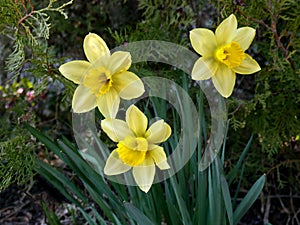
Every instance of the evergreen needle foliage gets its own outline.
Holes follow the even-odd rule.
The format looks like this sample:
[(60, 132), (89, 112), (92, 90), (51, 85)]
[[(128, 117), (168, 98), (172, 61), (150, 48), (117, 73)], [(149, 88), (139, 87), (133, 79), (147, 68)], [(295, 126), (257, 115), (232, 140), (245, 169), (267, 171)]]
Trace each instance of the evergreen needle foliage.
[[(30, 108), (24, 99), (19, 98), (21, 94), (16, 94), (18, 88), (28, 89), (34, 89), (34, 94), (37, 95), (44, 91), (49, 83), (58, 78), (55, 65), (58, 61), (52, 48), (48, 46), (48, 42), (51, 26), (49, 12), (60, 13), (66, 19), (67, 15), (64, 11), (65, 7), (73, 2), (73, 0), (63, 3), (54, 0), (50, 0), (47, 6), (43, 8), (37, 9), (38, 1), (24, 0), (1, 0), (0, 7), (0, 42), (1, 40), (0, 56), (1, 62), (5, 60), (5, 71), (0, 68), (0, 115), (1, 126), (0, 133), (0, 178), (1, 176), (0, 191), (11, 184), (16, 183), (22, 185), (29, 181), (33, 177), (36, 164), (36, 154), (34, 145), (31, 144), (29, 135), (24, 135), (24, 131), (17, 122), (23, 115), (27, 115)], [(26, 87), (26, 83), (31, 83), (30, 87)], [(32, 81), (22, 82), (29, 78)], [(11, 104), (14, 111), (10, 112)]]
[(36, 165), (35, 149), (35, 145), (29, 143), (28, 141), (30, 137), (29, 135), (19, 135), (6, 141), (0, 142), (0, 191), (6, 188), (12, 184), (24, 185), (31, 180), (34, 174), (34, 169)]

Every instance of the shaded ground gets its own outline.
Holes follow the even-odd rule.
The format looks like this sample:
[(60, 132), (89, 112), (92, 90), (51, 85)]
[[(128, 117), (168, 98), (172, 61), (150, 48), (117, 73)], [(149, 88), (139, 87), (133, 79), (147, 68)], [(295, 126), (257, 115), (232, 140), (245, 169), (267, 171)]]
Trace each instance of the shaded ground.
[[(15, 185), (11, 185), (8, 189), (4, 190), (0, 195), (0, 225), (39, 225), (48, 224), (43, 209), (43, 202), (47, 205), (47, 209), (55, 212), (63, 225), (73, 225), (72, 215), (69, 209), (72, 207), (62, 195), (46, 181), (38, 175), (37, 175), (33, 184), (30, 188), (19, 187)], [(268, 221), (273, 225), (300, 225), (300, 197), (299, 193), (293, 193), (292, 190), (283, 190), (281, 194), (267, 193), (262, 194), (260, 199), (257, 200), (254, 205), (239, 224), (242, 225), (265, 225)], [(245, 195), (246, 191), (245, 189), (241, 195)], [(74, 213), (78, 215), (78, 211)]]
[(0, 224), (3, 225), (38, 225), (47, 224), (46, 221), (45, 215), (43, 211), (43, 202), (47, 205), (48, 209), (55, 211), (57, 215), (61, 215), (66, 214), (66, 207), (62, 207), (66, 201), (64, 197), (55, 189), (49, 184), (44, 179), (37, 175), (34, 182), (30, 187), (26, 187), (27, 189), (23, 187), (19, 187), (15, 185), (11, 185), (8, 189), (4, 190), (0, 195)]

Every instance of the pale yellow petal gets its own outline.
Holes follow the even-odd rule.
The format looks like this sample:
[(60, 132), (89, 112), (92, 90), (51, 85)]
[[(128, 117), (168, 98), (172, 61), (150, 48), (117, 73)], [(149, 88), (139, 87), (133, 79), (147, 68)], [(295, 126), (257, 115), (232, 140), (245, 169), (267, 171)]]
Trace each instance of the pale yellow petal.
[(251, 74), (257, 72), (261, 69), (259, 65), (250, 55), (246, 54), (246, 58), (242, 61), (241, 65), (233, 68), (233, 69), (236, 73), (243, 74)]
[(212, 78), (213, 83), (218, 92), (224, 97), (228, 97), (232, 94), (235, 83), (236, 78), (236, 74), (230, 69), (225, 65), (221, 64), (220, 65), (216, 73)]
[(113, 142), (118, 142), (125, 139), (125, 138), (129, 136), (133, 136), (133, 134), (129, 128), (126, 122), (122, 120), (114, 119), (105, 119), (101, 121), (101, 126), (103, 130)]
[(121, 73), (113, 75), (112, 80), (113, 78), (113, 85), (119, 94), (120, 97), (124, 99), (128, 100), (139, 97), (145, 92), (144, 85), (140, 78), (133, 73), (128, 71), (126, 71)]
[(138, 137), (143, 137), (145, 134), (147, 127), (148, 123), (148, 119), (147, 118), (135, 105), (132, 105), (127, 109), (126, 114), (126, 122), (131, 130), (133, 131), (137, 138)]
[(108, 67), (108, 71), (109, 69), (111, 73), (112, 74), (118, 73), (126, 71), (130, 68), (132, 60), (131, 61), (131, 56), (129, 52), (119, 51), (115, 52), (114, 52), (109, 59)]
[(110, 90), (105, 94), (104, 94), (97, 98), (97, 105), (99, 109), (99, 110), (105, 118), (115, 118), (118, 111), (119, 110), (120, 98), (117, 92), (117, 91), (112, 88), (110, 88)]
[(133, 171), (133, 176), (136, 182), (140, 189), (146, 193), (150, 190), (151, 186), (152, 186), (155, 174), (155, 165), (152, 158), (148, 157), (150, 158), (146, 158), (144, 163), (142, 165), (134, 167), (133, 168), (132, 173)]
[(93, 61), (92, 66), (92, 68), (106, 68), (108, 71), (107, 67), (108, 69), (109, 60), (111, 56), (110, 57), (110, 53), (108, 54), (106, 54), (100, 57), (95, 61)]
[(87, 73), (88, 69), (91, 65), (89, 62), (82, 60), (75, 60), (66, 63), (60, 66), (59, 69), (60, 72), (63, 76), (77, 84), (79, 84), (82, 80), (83, 76)]
[(89, 69), (87, 73), (84, 77), (82, 82), (84, 86), (89, 87), (91, 92), (97, 95), (102, 88), (107, 82), (107, 75), (106, 77), (107, 72), (108, 71), (103, 68), (95, 68), (93, 67)]
[(215, 73), (218, 68), (219, 64), (219, 62), (213, 57), (201, 57), (196, 61), (192, 70), (192, 79), (197, 80), (205, 80), (211, 78)]
[(76, 89), (73, 96), (72, 102), (72, 106), (73, 112), (78, 113), (84, 113), (89, 111), (95, 108), (96, 106), (96, 96), (91, 93), (89, 89), (89, 88), (82, 86), (84, 85), (79, 85)]
[(208, 56), (213, 56), (215, 51), (217, 48), (217, 44), (216, 39), (214, 33), (210, 30), (203, 28), (197, 28), (190, 31), (190, 38), (191, 44), (195, 51), (200, 54), (200, 55), (210, 57)]
[(108, 55), (110, 54), (109, 50), (104, 40), (96, 34), (92, 33), (90, 33), (85, 37), (84, 41), (83, 46), (85, 54), (87, 58), (90, 62), (94, 62), (100, 58), (101, 57), (107, 54)]
[(256, 30), (250, 27), (243, 27), (238, 29), (237, 28), (237, 33), (235, 37), (234, 36), (233, 41), (239, 43), (243, 51), (247, 50), (251, 44), (255, 36)]
[(116, 175), (124, 173), (130, 170), (131, 168), (131, 166), (124, 164), (120, 158), (119, 158), (118, 154), (115, 149), (109, 156), (106, 162), (106, 164), (104, 168), (104, 174), (107, 175)]
[(237, 22), (236, 18), (232, 13), (231, 15), (220, 23), (215, 32), (215, 34), (218, 46), (223, 46), (221, 45), (229, 44), (237, 34)]
[(145, 136), (150, 144), (153, 143), (155, 144), (163, 142), (167, 140), (171, 134), (172, 131), (170, 126), (162, 120), (158, 120), (150, 126), (145, 135)]
[(151, 150), (146, 154), (149, 154), (150, 158), (151, 156), (157, 166), (162, 170), (169, 169), (170, 167), (168, 163), (167, 162), (166, 154), (165, 153), (163, 147), (158, 146), (152, 150)]
[(159, 163), (156, 164), (160, 170), (165, 170), (170, 169), (170, 165), (168, 163), (166, 159), (165, 161), (163, 161)]

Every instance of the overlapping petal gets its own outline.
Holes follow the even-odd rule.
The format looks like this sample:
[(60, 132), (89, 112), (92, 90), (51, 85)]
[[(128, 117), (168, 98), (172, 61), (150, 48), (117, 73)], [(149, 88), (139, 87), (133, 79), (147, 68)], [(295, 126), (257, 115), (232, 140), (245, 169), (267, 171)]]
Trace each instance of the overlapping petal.
[(214, 75), (218, 68), (219, 64), (219, 62), (213, 57), (200, 57), (195, 63), (193, 68), (192, 71), (192, 79), (197, 80), (205, 80), (210, 78)]
[(241, 74), (251, 74), (257, 72), (261, 69), (259, 65), (250, 55), (246, 54), (245, 53), (246, 57), (239, 66), (233, 68), (234, 72)]
[(83, 46), (85, 54), (88, 60), (92, 63), (98, 60), (98, 59), (106, 54), (109, 55), (110, 53), (110, 52), (104, 40), (96, 34), (92, 33), (90, 33), (85, 37), (84, 41)]
[(232, 94), (233, 90), (235, 84), (236, 76), (235, 72), (227, 67), (226, 65), (220, 64), (220, 65), (216, 73), (212, 78), (213, 83), (215, 87), (222, 96), (227, 98), (228, 97)]
[(83, 85), (87, 87), (89, 87), (90, 91), (94, 94), (97, 95), (101, 89), (105, 84), (107, 82), (107, 78), (106, 73), (108, 72), (105, 68), (101, 67), (100, 68), (96, 68), (92, 67), (94, 68), (90, 68), (85, 76), (84, 75), (83, 81)]
[(118, 111), (119, 110), (120, 98), (116, 90), (112, 88), (107, 93), (102, 95), (97, 98), (97, 105), (99, 109), (99, 110), (105, 118), (115, 118)]
[(131, 56), (129, 52), (119, 51), (115, 52), (114, 52), (109, 59), (108, 65), (108, 69), (111, 71), (111, 75), (112, 74), (118, 73), (126, 71), (130, 68), (131, 64)]
[(113, 75), (112, 79), (113, 79), (114, 84), (113, 84), (118, 93), (121, 98), (127, 100), (139, 97), (140, 96), (145, 92), (144, 85), (139, 77), (134, 74), (134, 73), (127, 71)]
[(139, 166), (133, 167), (132, 173), (135, 180), (140, 189), (146, 193), (148, 192), (151, 187), (152, 186), (155, 174), (155, 165), (152, 158), (149, 157), (144, 160), (144, 163)]
[(234, 36), (233, 41), (239, 43), (243, 51), (247, 50), (251, 44), (255, 36), (256, 30), (250, 27), (242, 27), (237, 29), (237, 33), (235, 37)]
[[(129, 129), (132, 135), (130, 135), (124, 138), (126, 139), (122, 140), (124, 141), (118, 142), (130, 149), (135, 150), (136, 150), (137, 146), (137, 141), (135, 136), (130, 129)], [(143, 150), (147, 149), (148, 148), (144, 148)]]
[(168, 124), (163, 121), (165, 120), (158, 120), (150, 126), (145, 135), (146, 136), (149, 143), (153, 143), (155, 144), (163, 142), (167, 140), (171, 134), (171, 128)]
[(157, 166), (162, 170), (169, 169), (170, 167), (168, 163), (167, 162), (166, 154), (165, 153), (163, 147), (158, 146), (152, 150), (148, 153), (151, 158), (152, 156), (152, 158)]
[(165, 170), (170, 169), (170, 165), (168, 164), (167, 160), (163, 161), (162, 161), (156, 164), (159, 169), (161, 170)]
[(224, 19), (216, 29), (215, 34), (218, 46), (223, 46), (221, 45), (229, 44), (237, 34), (237, 22), (236, 18), (232, 13), (228, 18)]
[(95, 108), (96, 106), (96, 96), (91, 93), (89, 89), (89, 88), (82, 86), (84, 85), (79, 85), (76, 89), (73, 96), (72, 103), (72, 108), (75, 113), (84, 113), (89, 111)]
[(66, 63), (60, 66), (59, 69), (60, 72), (63, 76), (77, 84), (79, 84), (82, 80), (83, 77), (86, 73), (91, 65), (89, 62), (82, 60), (75, 60)]
[(133, 136), (133, 134), (129, 128), (126, 122), (122, 120), (116, 119), (105, 119), (101, 121), (101, 126), (103, 130), (113, 142), (118, 142), (125, 139), (128, 136)]
[(110, 53), (108, 54), (104, 54), (103, 56), (99, 57), (97, 57), (99, 58), (91, 63), (92, 64), (92, 68), (108, 68), (109, 61), (111, 56), (110, 57)]
[(136, 136), (137, 137), (141, 137), (145, 134), (147, 127), (148, 123), (148, 119), (147, 118), (135, 105), (132, 105), (127, 109), (126, 114), (126, 122), (131, 130), (133, 131)]
[(119, 158), (118, 154), (115, 149), (109, 156), (106, 162), (106, 164), (104, 168), (104, 174), (109, 175), (116, 175), (124, 173), (130, 170), (131, 168), (131, 166), (124, 164), (120, 158)]
[(192, 47), (194, 48), (196, 52), (203, 56), (213, 56), (214, 54), (215, 49), (217, 48), (217, 44), (215, 36), (213, 32), (207, 29), (201, 28), (197, 28), (190, 31), (190, 39)]

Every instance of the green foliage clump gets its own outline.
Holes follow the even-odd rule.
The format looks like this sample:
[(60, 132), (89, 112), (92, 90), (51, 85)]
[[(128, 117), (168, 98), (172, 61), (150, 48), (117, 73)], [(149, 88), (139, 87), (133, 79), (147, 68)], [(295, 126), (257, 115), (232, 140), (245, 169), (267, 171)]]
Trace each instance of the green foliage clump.
[(183, 46), (187, 45), (188, 41), (187, 32), (187, 28), (190, 27), (194, 20), (195, 14), (191, 6), (188, 2), (176, 0), (166, 1), (159, 0), (159, 1), (142, 0), (138, 2), (138, 9), (141, 15), (139, 19), (136, 22), (135, 26), (128, 26), (122, 27), (117, 31), (112, 31), (110, 28), (109, 30), (112, 36), (119, 45), (125, 42), (130, 42), (144, 40), (162, 40), (175, 43), (182, 44)]
[(34, 169), (36, 166), (35, 147), (33, 143), (29, 144), (30, 135), (24, 135), (20, 135), (16, 136), (5, 141), (0, 141), (0, 191), (6, 188), (11, 184), (15, 183), (19, 185), (22, 185), (26, 183), (31, 180), (34, 174)]
[(16, 4), (16, 1), (12, 0), (3, 0), (2, 2), (1, 0), (0, 11), (0, 21), (1, 21), (0, 25), (0, 29), (1, 33), (4, 33), (4, 30), (7, 29), (12, 29), (12, 27), (6, 27), (6, 25), (16, 25), (18, 22), (19, 18), (21, 18), (21, 13), (19, 9), (18, 4)]
[(30, 109), (35, 107), (36, 103), (34, 93), (32, 90), (32, 83), (27, 79), (25, 78), (20, 80), (20, 82), (15, 82), (10, 85), (0, 86), (0, 115), (1, 113), (0, 122), (0, 170), (0, 191), (8, 187), (10, 184), (15, 183), (22, 185), (29, 181), (34, 174), (34, 170), (36, 163), (35, 145), (30, 139), (30, 135), (19, 125), (23, 122), (33, 123), (35, 118), (35, 113)]
[[(284, 143), (289, 142), (300, 133), (300, 122), (299, 118), (300, 114), (300, 78), (300, 68), (298, 62), (300, 59), (299, 49), (300, 43), (300, 17), (299, 13), (300, 7), (297, 1), (285, 0), (281, 1), (273, 0), (268, 1), (263, 0), (247, 2), (237, 1), (235, 5), (230, 1), (224, 1), (221, 6), (223, 14), (227, 15), (232, 12), (238, 17), (239, 25), (248, 25), (256, 28), (256, 37), (252, 46), (248, 51), (258, 60), (262, 68), (252, 81), (252, 93), (248, 93), (248, 98), (241, 102), (241, 100), (233, 100), (234, 104), (231, 105), (233, 125), (237, 128), (247, 128), (253, 131), (256, 135), (262, 149), (270, 158), (275, 155), (281, 150), (285, 148)], [(241, 84), (241, 87), (245, 90), (250, 87), (246, 87)]]
[[(65, 6), (71, 4), (73, 0), (64, 3), (60, 3), (56, 0), (49, 0), (48, 4), (40, 7), (39, 8), (38, 1), (30, 0), (3, 0), (0, 5), (0, 39), (1, 43), (0, 50), (1, 72), (0, 81), (0, 156), (0, 190), (7, 188), (10, 184), (15, 183), (20, 185), (24, 184), (33, 177), (36, 164), (36, 154), (34, 144), (31, 142), (30, 137), (20, 126), (21, 122), (35, 123), (36, 116), (35, 112), (38, 102), (36, 97), (43, 92), (49, 83), (59, 78), (57, 69), (55, 65), (58, 61), (53, 50), (48, 44), (51, 26), (50, 19), (50, 13), (56, 12), (62, 14), (66, 20), (67, 15), (63, 10)], [(72, 86), (66, 83), (70, 90)]]
[[(5, 47), (13, 49), (6, 59), (5, 65), (6, 71), (11, 75), (6, 79), (17, 80), (21, 73), (29, 72), (33, 72), (36, 80), (35, 84), (36, 91), (45, 88), (49, 77), (55, 78), (55, 69), (54, 65), (57, 61), (52, 53), (52, 51), (48, 44), (49, 35), (51, 26), (49, 13), (53, 12), (57, 12), (63, 15), (66, 20), (68, 15), (63, 11), (65, 6), (72, 4), (73, 0), (67, 2), (63, 4), (57, 4), (57, 0), (49, 0), (48, 5), (36, 10), (35, 2), (28, 0), (20, 0), (16, 1), (10, 0), (5, 0), (4, 4), (1, 3), (1, 19), (0, 25), (1, 29), (0, 34), (3, 39), (3, 44)], [(27, 71), (28, 67), (30, 67), (31, 71)]]

